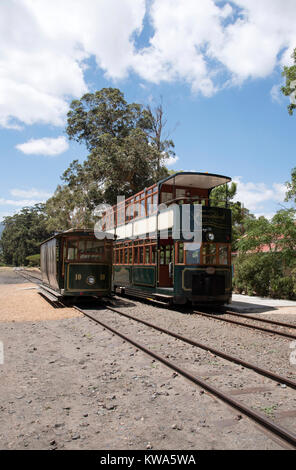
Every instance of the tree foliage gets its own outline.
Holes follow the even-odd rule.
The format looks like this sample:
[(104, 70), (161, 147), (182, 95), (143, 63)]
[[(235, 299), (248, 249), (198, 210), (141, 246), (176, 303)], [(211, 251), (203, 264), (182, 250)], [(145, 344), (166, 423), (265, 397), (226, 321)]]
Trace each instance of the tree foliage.
[(292, 201), (296, 207), (296, 168), (293, 168), (291, 171), (291, 181), (287, 182), (286, 183), (286, 188), (287, 188), (285, 200), (287, 202)]
[(233, 284), (237, 292), (241, 293), (243, 292), (249, 295), (258, 295), (264, 297), (270, 296), (276, 298), (295, 299), (296, 287), (295, 269), (291, 269), (287, 270), (281, 261), (280, 257), (280, 253), (254, 253), (252, 254), (240, 254), (237, 258), (234, 265), (234, 270), (235, 274)]
[(268, 220), (264, 217), (260, 217), (257, 219), (249, 219), (246, 223), (246, 234), (239, 240), (238, 245), (239, 251), (243, 253), (252, 252), (261, 252), (263, 246), (267, 246), (269, 253), (278, 253), (285, 264), (293, 264), (296, 260), (296, 235), (295, 212), (293, 209), (279, 210), (272, 219)]
[(294, 61), (294, 65), (293, 65), (289, 67), (285, 66), (282, 75), (285, 76), (286, 80), (286, 85), (281, 88), (282, 91), (285, 96), (290, 96), (288, 97), (292, 98), (290, 103), (288, 106), (288, 111), (290, 115), (293, 115), (294, 110), (296, 107), (296, 101), (295, 103), (296, 96), (295, 91), (296, 87), (294, 82), (296, 81), (296, 47), (293, 52), (292, 57)]
[(6, 264), (18, 266), (21, 265), (26, 265), (30, 262), (25, 258), (31, 255), (38, 254), (40, 250), (39, 244), (51, 235), (47, 228), (47, 217), (45, 213), (45, 209), (44, 204), (37, 204), (32, 207), (24, 207), (19, 213), (4, 218), (4, 230), (3, 230), (0, 242), (3, 260)]
[[(59, 185), (54, 195), (47, 203), (47, 210), (50, 217), (50, 228), (54, 225), (60, 228), (67, 228), (74, 225), (78, 227), (89, 225), (92, 220), (93, 209), (100, 203), (116, 204), (118, 194), (128, 197), (168, 175), (168, 171), (165, 166), (166, 158), (173, 154), (173, 141), (162, 139), (162, 134), (165, 123), (161, 105), (157, 108), (154, 116), (151, 109), (136, 103), (129, 104), (125, 101), (123, 93), (114, 88), (105, 88), (94, 93), (88, 93), (79, 100), (75, 100), (71, 103), (66, 131), (70, 139), (85, 145), (89, 152), (88, 158), (82, 163), (75, 159), (61, 177), (64, 184)], [(62, 210), (57, 213), (57, 208)]]
[(240, 292), (245, 291), (250, 294), (256, 293), (257, 295), (277, 297), (278, 298), (294, 298), (296, 293), (296, 235), (295, 210), (291, 209), (278, 211), (271, 220), (261, 217), (257, 219), (249, 219), (246, 223), (246, 230), (245, 234), (238, 242), (239, 255), (235, 262), (235, 268), (234, 285)]

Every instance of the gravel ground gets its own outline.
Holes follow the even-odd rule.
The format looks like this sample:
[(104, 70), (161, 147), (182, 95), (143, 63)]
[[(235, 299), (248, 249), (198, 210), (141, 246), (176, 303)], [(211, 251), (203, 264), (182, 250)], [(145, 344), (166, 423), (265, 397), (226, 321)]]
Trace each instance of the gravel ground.
[[(190, 449), (280, 449), (284, 446), (252, 422), (208, 393), (181, 377), (135, 348), (71, 309), (54, 309), (32, 289), (21, 291), (24, 295), (14, 302), (14, 316), (0, 324), (0, 340), (4, 345), (4, 364), (0, 366), (0, 449)], [(295, 392), (233, 364), (220, 359), (207, 352), (187, 345), (105, 310), (102, 306), (94, 313), (109, 324), (119, 325), (123, 331), (173, 361), (200, 375), (222, 389), (239, 393), (236, 397), (289, 428), (295, 428), (295, 417), (284, 417), (284, 411), (296, 410)], [(295, 380), (296, 366), (289, 363), (289, 340), (250, 330), (218, 321), (156, 307), (131, 299), (115, 299), (116, 307), (160, 325), (248, 360)], [(32, 321), (31, 307), (34, 296), (49, 308), (46, 318), (39, 317)], [(72, 311), (72, 318), (55, 319), (52, 315), (58, 311), (60, 315), (67, 310)], [(261, 387), (256, 393), (240, 394), (250, 387)], [(10, 299), (18, 295), (16, 281), (10, 292)], [(5, 318), (5, 309), (1, 300), (0, 317)], [(18, 309), (28, 315), (19, 317)], [(1, 269), (0, 280), (6, 278)], [(22, 281), (27, 288), (33, 286)]]
[(77, 317), (81, 316), (78, 311), (71, 308), (55, 308), (44, 299), (38, 292), (38, 287), (34, 284), (29, 282), (23, 277), (18, 275), (12, 269), (0, 268), (0, 322), (38, 321)]

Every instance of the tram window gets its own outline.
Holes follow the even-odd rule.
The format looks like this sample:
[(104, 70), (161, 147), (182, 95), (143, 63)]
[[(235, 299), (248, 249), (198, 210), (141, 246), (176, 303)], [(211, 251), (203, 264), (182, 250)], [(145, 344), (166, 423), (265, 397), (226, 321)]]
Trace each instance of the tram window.
[(206, 264), (216, 264), (216, 244), (210, 244), (208, 243), (203, 246), (203, 263)]
[(154, 244), (152, 247), (152, 256), (151, 263), (154, 264), (156, 263), (156, 247)]
[(166, 248), (166, 264), (169, 264), (172, 260), (172, 247), (171, 245), (167, 245)]
[(186, 264), (191, 265), (200, 264), (200, 255), (201, 245), (198, 243), (187, 243), (185, 244), (186, 256)]
[(132, 217), (132, 213), (133, 207), (130, 203), (126, 208), (126, 219), (125, 219), (127, 223)]
[(82, 260), (102, 260), (104, 256), (104, 251), (105, 251), (101, 241), (95, 240), (80, 240), (79, 243), (79, 259)]
[(143, 247), (139, 247), (139, 259), (140, 257), (139, 262), (139, 264), (143, 264), (144, 261), (143, 256), (143, 252), (144, 248)]
[(186, 190), (184, 189), (176, 189), (176, 197), (177, 199), (185, 196), (186, 192)]
[(165, 248), (166, 247), (162, 246), (160, 248), (160, 264), (163, 265), (165, 264)]
[(172, 199), (172, 193), (168, 192), (162, 192), (161, 195), (161, 203), (165, 203)]
[(178, 243), (178, 256), (177, 263), (182, 264), (184, 263), (184, 244), (182, 243)]
[(229, 247), (221, 245), (223, 246), (219, 246), (219, 264), (223, 265), (227, 265), (228, 263), (228, 248)]
[(151, 247), (147, 246), (145, 248), (145, 264), (149, 264), (150, 262), (150, 248)]
[(137, 264), (138, 264), (139, 260), (138, 262), (138, 253), (139, 247), (136, 246), (134, 249), (134, 263)]
[(128, 249), (129, 257), (128, 263), (131, 264), (132, 264), (132, 248), (131, 247)]
[(68, 240), (67, 256), (67, 260), (73, 260), (77, 259), (78, 255), (77, 242), (77, 240)]

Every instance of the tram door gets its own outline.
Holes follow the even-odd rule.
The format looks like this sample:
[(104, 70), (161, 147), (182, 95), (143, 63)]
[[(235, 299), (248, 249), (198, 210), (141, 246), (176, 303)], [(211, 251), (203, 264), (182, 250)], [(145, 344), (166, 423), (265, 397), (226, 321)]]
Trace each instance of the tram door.
[(159, 258), (159, 287), (173, 287), (173, 271), (174, 265), (173, 267), (174, 261), (174, 245), (170, 243), (160, 245)]

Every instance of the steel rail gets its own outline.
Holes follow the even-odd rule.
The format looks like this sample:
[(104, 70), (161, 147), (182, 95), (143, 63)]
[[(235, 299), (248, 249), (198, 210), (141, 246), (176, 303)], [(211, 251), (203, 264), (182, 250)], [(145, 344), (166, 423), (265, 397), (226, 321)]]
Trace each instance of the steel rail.
[(296, 324), (291, 324), (283, 322), (279, 322), (274, 320), (259, 318), (252, 315), (238, 313), (227, 310), (226, 312), (225, 310), (225, 314), (239, 317), (247, 319), (251, 319), (259, 322), (263, 322), (276, 325), (294, 329), (296, 329)]
[(232, 407), (238, 410), (272, 433), (291, 445), (296, 449), (296, 435), (288, 430), (270, 420), (260, 413), (251, 409), (227, 394), (219, 390), (205, 381), (196, 376), (192, 375), (189, 371), (181, 368), (176, 364), (148, 349), (146, 347), (116, 330), (77, 306), (73, 306), (84, 315), (119, 337), (128, 342), (173, 370), (190, 381), (203, 388)]
[(159, 326), (133, 316), (109, 306), (105, 306), (104, 308), (115, 312), (125, 317), (129, 318), (175, 338), (191, 345), (210, 352), (227, 360), (243, 366), (269, 378), (282, 384), (284, 384), (296, 390), (296, 382), (294, 381), (259, 367), (254, 364), (248, 362), (231, 355), (207, 345), (203, 344), (191, 339), (178, 334), (169, 330), (163, 328)]
[(252, 325), (237, 321), (224, 318), (210, 314), (194, 310), (193, 313), (209, 318), (211, 318), (217, 320), (223, 321), (234, 324), (242, 326), (253, 329), (259, 330), (266, 333), (270, 333), (296, 340), (296, 335), (266, 328), (260, 327), (261, 326)]
[(14, 272), (18, 273), (25, 278), (29, 280), (29, 278), (39, 279), (37, 280), (42, 281), (42, 277), (35, 276), (28, 272), (29, 271), (23, 270), (24, 271), (18, 270), (20, 271), (16, 271)]

